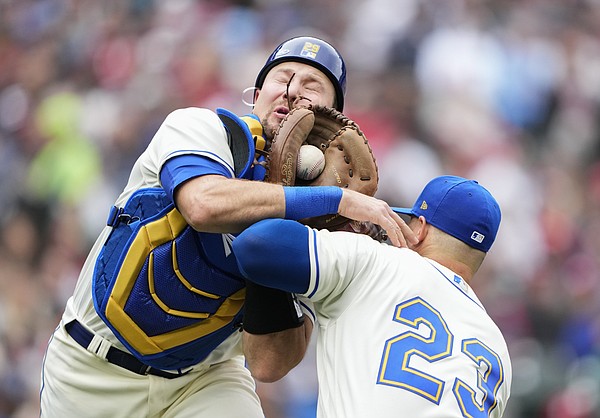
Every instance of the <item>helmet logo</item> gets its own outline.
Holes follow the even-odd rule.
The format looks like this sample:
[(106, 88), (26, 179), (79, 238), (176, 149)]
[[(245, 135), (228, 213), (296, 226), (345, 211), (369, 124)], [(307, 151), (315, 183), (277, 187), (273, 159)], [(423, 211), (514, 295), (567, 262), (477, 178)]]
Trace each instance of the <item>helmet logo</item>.
[(285, 48), (281, 49), (277, 54), (278, 55), (285, 55), (289, 53), (290, 51), (289, 49)]
[(320, 45), (310, 42), (305, 42), (305, 43), (300, 54), (301, 56), (308, 57), (312, 59), (315, 59), (320, 48)]

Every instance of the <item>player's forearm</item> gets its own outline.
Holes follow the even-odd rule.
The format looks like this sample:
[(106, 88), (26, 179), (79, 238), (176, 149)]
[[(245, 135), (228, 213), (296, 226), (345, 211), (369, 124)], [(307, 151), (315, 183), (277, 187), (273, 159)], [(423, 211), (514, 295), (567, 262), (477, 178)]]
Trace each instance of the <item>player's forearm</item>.
[(304, 324), (300, 327), (274, 333), (262, 335), (256, 335), (243, 332), (243, 348), (247, 365), (253, 377), (259, 381), (268, 383), (277, 381), (282, 378), (302, 360), (309, 344), (313, 326), (309, 319), (305, 319)]
[(256, 221), (267, 218), (277, 218), (285, 216), (285, 203), (283, 186), (260, 182), (231, 179), (215, 175), (208, 175), (192, 179), (180, 186), (174, 195), (178, 208), (188, 223), (195, 229), (202, 232), (229, 233), (239, 232)]
[(286, 187), (269, 183), (232, 179), (217, 175), (207, 175), (188, 180), (175, 191), (175, 199), (178, 208), (186, 220), (194, 229), (204, 232), (225, 233), (239, 232), (250, 225), (262, 219), (273, 218), (299, 219), (337, 213), (342, 196), (342, 189), (335, 186), (307, 187)]

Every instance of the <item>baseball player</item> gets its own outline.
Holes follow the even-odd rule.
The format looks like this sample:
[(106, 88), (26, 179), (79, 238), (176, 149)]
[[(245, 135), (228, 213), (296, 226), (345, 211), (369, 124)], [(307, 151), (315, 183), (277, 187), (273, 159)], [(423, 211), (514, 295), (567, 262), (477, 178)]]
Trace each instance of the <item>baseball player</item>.
[(73, 296), (68, 300), (64, 314), (49, 343), (42, 368), (41, 417), (217, 417), (263, 417), (253, 380), (245, 366), (240, 343), (242, 319), (268, 338), (271, 334), (283, 368), (290, 369), (306, 348), (292, 343), (305, 335), (302, 313), (297, 312), (290, 294), (254, 286), (255, 297), (270, 308), (271, 317), (261, 317), (244, 310), (246, 283), (231, 252), (231, 243), (238, 231), (264, 218), (298, 218), (337, 213), (353, 219), (367, 220), (390, 230), (397, 246), (406, 244), (402, 233), (412, 234), (402, 219), (380, 200), (334, 186), (302, 188), (260, 182), (265, 172), (253, 161), (264, 157), (254, 151), (266, 148), (282, 118), (301, 101), (343, 109), (346, 71), (343, 59), (329, 43), (313, 37), (297, 37), (283, 42), (268, 59), (256, 79), (253, 114), (240, 118), (224, 109), (211, 110), (196, 108), (179, 109), (169, 114), (133, 167), (128, 183), (109, 212), (107, 225), (97, 239), (81, 271)]
[[(411, 209), (395, 208), (398, 213), (410, 215), (409, 225), (420, 240), (406, 248), (392, 247), (360, 234), (313, 229), (291, 220), (264, 220), (250, 227), (237, 238), (233, 246), (241, 271), (249, 280), (302, 295), (313, 303), (318, 326), (317, 359), (319, 386), (318, 418), (412, 417), (502, 417), (509, 397), (512, 373), (509, 355), (502, 333), (488, 315), (470, 286), (474, 276), (495, 239), (501, 218), (499, 206), (490, 193), (475, 181), (453, 176), (441, 176), (428, 183)], [(248, 366), (260, 375), (260, 354), (256, 352)]]

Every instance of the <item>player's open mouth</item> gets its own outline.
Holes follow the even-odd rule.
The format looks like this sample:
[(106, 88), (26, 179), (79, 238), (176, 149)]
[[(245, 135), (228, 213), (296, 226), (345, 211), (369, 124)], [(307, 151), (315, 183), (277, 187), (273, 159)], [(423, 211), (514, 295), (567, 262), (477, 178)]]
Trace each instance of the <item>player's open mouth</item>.
[(274, 109), (274, 113), (280, 118), (284, 118), (289, 112), (289, 110), (288, 108), (283, 106), (280, 106)]

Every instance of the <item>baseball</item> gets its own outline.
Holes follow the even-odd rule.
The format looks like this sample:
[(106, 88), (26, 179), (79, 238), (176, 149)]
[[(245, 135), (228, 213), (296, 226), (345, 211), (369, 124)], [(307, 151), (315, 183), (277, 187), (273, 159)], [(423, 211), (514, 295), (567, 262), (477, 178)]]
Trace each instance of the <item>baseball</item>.
[(297, 169), (296, 174), (298, 178), (305, 180), (313, 180), (321, 174), (325, 166), (325, 160), (323, 152), (315, 146), (311, 145), (304, 145), (300, 147), (297, 160)]

